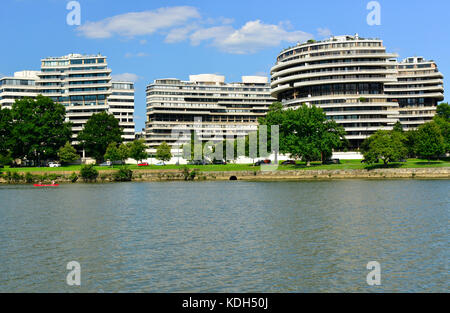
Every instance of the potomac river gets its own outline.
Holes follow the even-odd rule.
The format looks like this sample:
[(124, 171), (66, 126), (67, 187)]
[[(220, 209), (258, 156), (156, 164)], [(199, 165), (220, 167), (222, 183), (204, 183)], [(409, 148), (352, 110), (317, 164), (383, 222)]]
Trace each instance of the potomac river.
[[(98, 184), (69, 184), (54, 188), (36, 188), (25, 185), (0, 185), (0, 292), (319, 292), (449, 292), (449, 180), (340, 180), (335, 181), (269, 182), (181, 182)], [(81, 286), (68, 286), (66, 264), (75, 260), (81, 264)], [(381, 286), (369, 286), (365, 278), (370, 271), (366, 267), (371, 260), (381, 264)]]

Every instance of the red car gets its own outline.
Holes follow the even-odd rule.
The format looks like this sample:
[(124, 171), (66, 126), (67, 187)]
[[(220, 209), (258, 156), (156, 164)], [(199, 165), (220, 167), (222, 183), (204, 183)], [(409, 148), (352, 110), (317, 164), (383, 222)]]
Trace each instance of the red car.
[(139, 167), (149, 166), (150, 165), (146, 162), (138, 164)]

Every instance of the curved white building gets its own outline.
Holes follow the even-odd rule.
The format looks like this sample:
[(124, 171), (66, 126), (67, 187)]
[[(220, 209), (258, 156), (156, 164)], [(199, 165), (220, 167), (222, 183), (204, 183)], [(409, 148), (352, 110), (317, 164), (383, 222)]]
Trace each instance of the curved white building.
[(396, 54), (388, 53), (381, 40), (375, 39), (363, 39), (356, 35), (333, 37), (327, 40), (319, 42), (310, 41), (285, 50), (279, 54), (276, 65), (271, 69), (272, 79), (272, 96), (282, 102), (285, 107), (296, 107), (304, 103), (322, 108), (330, 119), (334, 119), (345, 128), (348, 138), (354, 147), (358, 147), (360, 143), (378, 129), (390, 129), (397, 120), (398, 110), (398, 103), (389, 101), (384, 93), (384, 83), (396, 82)]
[[(387, 52), (381, 39), (367, 39), (356, 36), (339, 36), (318, 42), (311, 40), (305, 43), (283, 50), (278, 56), (276, 65), (272, 69), (271, 94), (287, 108), (296, 107), (303, 104), (314, 105), (323, 109), (329, 119), (333, 119), (344, 127), (353, 148), (358, 148), (362, 141), (379, 129), (391, 129), (397, 120), (407, 121), (399, 118), (400, 108), (403, 102), (399, 98), (408, 99), (409, 91), (403, 92), (394, 88), (390, 89), (396, 94), (386, 92), (388, 86), (397, 87), (402, 72), (397, 61), (397, 54)], [(437, 100), (442, 100), (443, 89), (436, 90), (439, 94), (434, 94)], [(436, 100), (432, 104), (436, 107)]]

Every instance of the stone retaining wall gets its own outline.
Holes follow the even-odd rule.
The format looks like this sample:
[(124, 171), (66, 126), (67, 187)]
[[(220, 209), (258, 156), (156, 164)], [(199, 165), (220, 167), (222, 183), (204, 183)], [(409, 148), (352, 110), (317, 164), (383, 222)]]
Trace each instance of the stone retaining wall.
[[(231, 180), (229, 179), (252, 181), (302, 180), (327, 179), (410, 179), (414, 178), (421, 179), (450, 179), (450, 167), (435, 168), (414, 168), (382, 169), (366, 170), (362, 169), (352, 170), (300, 170), (278, 171), (231, 171), (203, 172), (200, 170), (196, 170), (194, 180)], [(133, 181), (182, 181), (186, 180), (185, 175), (181, 170), (133, 170)], [(70, 183), (69, 175), (74, 172), (67, 172), (63, 171), (59, 172), (32, 172), (33, 175), (55, 175), (60, 176), (54, 180), (59, 183)], [(112, 174), (116, 171), (100, 171), (97, 182), (108, 182), (113, 181)], [(0, 178), (0, 183), (9, 183), (5, 178)], [(24, 181), (10, 181), (13, 183), (24, 183)], [(80, 177), (77, 182), (82, 182)]]

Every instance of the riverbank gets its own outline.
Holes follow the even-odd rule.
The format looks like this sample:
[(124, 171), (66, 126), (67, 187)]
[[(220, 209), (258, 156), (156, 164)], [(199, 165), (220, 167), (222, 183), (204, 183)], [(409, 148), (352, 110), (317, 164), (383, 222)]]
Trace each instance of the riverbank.
[[(315, 180), (348, 179), (450, 179), (450, 167), (397, 168), (353, 169), (344, 169), (326, 170), (320, 169), (286, 170), (281, 169), (271, 170), (262, 170), (258, 167), (253, 170), (225, 171), (204, 171), (200, 169), (186, 169), (182, 170), (172, 169), (148, 170), (133, 170), (132, 181), (141, 182), (184, 181), (218, 181), (231, 180), (254, 181), (276, 181)], [(25, 173), (15, 172), (4, 173), (0, 178), (0, 183), (7, 184), (17, 184), (56, 181), (58, 183), (80, 183), (84, 182), (81, 178), (78, 172), (62, 171), (52, 171), (51, 173), (47, 172), (29, 172)], [(107, 170), (99, 171), (99, 175), (95, 182), (105, 183), (117, 181), (114, 175), (117, 171)]]

